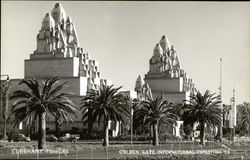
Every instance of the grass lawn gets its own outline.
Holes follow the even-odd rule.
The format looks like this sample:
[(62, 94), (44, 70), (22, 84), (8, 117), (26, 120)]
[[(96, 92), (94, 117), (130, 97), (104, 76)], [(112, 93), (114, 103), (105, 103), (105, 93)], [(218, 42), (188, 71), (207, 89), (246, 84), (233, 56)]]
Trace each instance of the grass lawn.
[[(153, 146), (148, 142), (143, 141), (143, 142), (136, 141), (132, 146), (128, 142), (122, 141), (111, 141), (109, 147), (104, 147), (101, 145), (101, 141), (88, 141), (68, 142), (47, 142), (47, 151), (40, 153), (31, 152), (33, 148), (33, 152), (37, 147), (37, 141), (30, 142), (1, 142), (0, 147), (0, 159), (10, 158), (13, 159), (41, 158), (46, 159), (78, 159), (108, 159), (143, 159), (147, 158), (152, 159), (206, 159), (228, 159), (239, 158), (243, 155), (245, 159), (249, 154), (244, 150), (249, 148), (238, 147), (234, 148), (236, 144), (231, 144), (234, 151), (228, 154), (231, 149), (231, 145), (221, 145), (220, 143), (210, 142), (206, 142), (205, 146), (200, 146), (198, 142), (181, 142), (175, 141), (169, 142), (161, 142), (159, 146)], [(30, 153), (17, 153), (20, 152), (24, 152), (24, 149), (30, 151)], [(249, 142), (243, 147), (249, 147)], [(243, 152), (238, 152), (241, 148)], [(57, 152), (61, 149), (61, 153)]]
[(243, 157), (249, 159), (250, 159), (250, 141), (238, 141), (234, 142), (228, 142), (224, 143), (226, 147), (230, 148), (231, 152), (231, 157), (230, 157), (231, 159), (239, 157)]

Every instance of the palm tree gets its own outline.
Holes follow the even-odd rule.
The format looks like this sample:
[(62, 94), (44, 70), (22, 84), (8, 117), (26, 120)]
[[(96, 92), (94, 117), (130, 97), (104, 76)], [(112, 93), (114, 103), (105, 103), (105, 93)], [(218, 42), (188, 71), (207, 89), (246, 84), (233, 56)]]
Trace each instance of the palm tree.
[(184, 106), (183, 109), (184, 113), (182, 114), (183, 126), (184, 133), (187, 135), (189, 141), (190, 139), (193, 135), (194, 131), (194, 126), (196, 122), (195, 116), (194, 118), (192, 115), (191, 115), (186, 111), (185, 110)]
[(70, 94), (61, 92), (66, 83), (58, 84), (59, 78), (55, 77), (56, 78), (49, 79), (45, 81), (41, 80), (25, 80), (25, 79), (20, 82), (20, 85), (23, 84), (27, 87), (27, 90), (17, 90), (11, 95), (10, 99), (15, 100), (12, 106), (12, 113), (10, 114), (14, 116), (13, 126), (19, 125), (21, 121), (28, 122), (35, 120), (38, 116), (38, 125), (39, 129), (38, 134), (39, 138), (38, 139), (38, 149), (42, 149), (46, 147), (45, 141), (46, 133), (45, 128), (46, 130), (46, 115), (49, 113), (53, 113), (57, 111), (61, 111), (67, 113), (71, 113), (75, 110), (75, 106), (69, 98)]
[(87, 123), (88, 125), (88, 134), (87, 132), (88, 137), (90, 137), (92, 132), (93, 126), (94, 121), (92, 117), (93, 111), (93, 106), (92, 106), (93, 104), (91, 99), (90, 101), (90, 97), (86, 96), (82, 99), (81, 106), (80, 110), (82, 110), (82, 114), (83, 128)]
[(130, 112), (130, 117), (128, 117), (128, 121), (130, 121), (130, 125), (129, 129), (130, 127), (131, 141), (131, 145), (133, 141), (133, 134), (134, 132), (136, 136), (136, 128), (139, 126), (141, 126), (141, 119), (137, 119), (140, 117), (136, 117), (136, 114), (134, 114), (140, 107), (140, 105), (141, 101), (139, 99), (135, 98), (134, 99), (129, 96), (125, 96), (123, 101), (125, 106), (127, 106)]
[(113, 88), (113, 85), (109, 86), (105, 85), (101, 85), (98, 90), (90, 90), (87, 94), (87, 96), (82, 99), (81, 108), (83, 115), (83, 120), (87, 121), (86, 120), (89, 115), (88, 110), (92, 109), (90, 113), (92, 121), (98, 121), (98, 125), (99, 124), (103, 121), (104, 137), (103, 142), (103, 146), (107, 146), (109, 145), (109, 141), (108, 124), (110, 120), (116, 123), (119, 121), (123, 123), (126, 123), (126, 119), (129, 115), (129, 111), (127, 107), (124, 104), (124, 96), (120, 93), (118, 93), (121, 87), (115, 88)]
[(240, 113), (239, 118), (241, 126), (245, 132), (244, 134), (246, 135), (247, 132), (246, 132), (248, 129), (248, 133), (250, 136), (250, 104), (246, 102), (242, 102), (244, 103), (240, 105), (239, 110), (238, 112)]
[(139, 99), (135, 98), (133, 99), (129, 97), (127, 97), (127, 99), (128, 105), (131, 111), (131, 127), (130, 127), (132, 130), (132, 134), (133, 132), (136, 136), (137, 132), (137, 130), (140, 126), (143, 131), (144, 134), (145, 132), (145, 131), (143, 127), (145, 127), (142, 124), (142, 119), (136, 115), (137, 109), (138, 111), (141, 107), (141, 101)]
[(174, 105), (171, 103), (162, 99), (162, 98), (157, 97), (156, 99), (151, 99), (142, 102), (143, 107), (142, 108), (138, 110), (137, 115), (140, 116), (140, 115), (143, 116), (143, 123), (148, 125), (153, 126), (153, 145), (159, 145), (158, 128), (158, 126), (162, 123), (164, 123), (172, 125), (176, 123), (177, 116), (174, 113)]
[(220, 108), (219, 104), (222, 103), (218, 100), (219, 98), (219, 96), (215, 96), (215, 94), (211, 94), (209, 90), (206, 90), (203, 96), (198, 90), (197, 94), (190, 96), (190, 100), (187, 100), (187, 104), (185, 105), (186, 113), (188, 116), (193, 118), (189, 120), (191, 121), (190, 123), (198, 122), (200, 126), (200, 144), (202, 145), (206, 144), (204, 143), (205, 131), (205, 124), (206, 124), (212, 127), (219, 126), (220, 126), (221, 122), (222, 109)]
[(73, 107), (69, 107), (68, 110), (65, 110), (60, 108), (56, 108), (56, 110), (52, 111), (51, 110), (51, 114), (55, 117), (55, 128), (56, 132), (55, 135), (58, 139), (60, 137), (61, 133), (61, 128), (63, 121), (63, 120), (67, 122), (70, 121), (72, 122), (73, 120), (72, 116), (75, 114), (76, 110), (77, 109)]

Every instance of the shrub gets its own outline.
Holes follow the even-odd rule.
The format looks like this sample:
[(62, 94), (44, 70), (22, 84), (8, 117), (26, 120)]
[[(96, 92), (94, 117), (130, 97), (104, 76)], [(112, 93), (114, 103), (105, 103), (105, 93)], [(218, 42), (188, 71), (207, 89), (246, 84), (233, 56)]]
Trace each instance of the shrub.
[(214, 135), (210, 134), (206, 134), (205, 137), (206, 140), (211, 141), (214, 139)]
[(161, 141), (171, 140), (172, 141), (179, 141), (180, 139), (180, 137), (178, 137), (172, 134), (168, 133), (162, 133), (164, 134), (160, 134), (159, 139)]
[(77, 127), (71, 127), (71, 129), (69, 133), (72, 134), (79, 134), (79, 128)]
[(33, 140), (38, 140), (38, 134), (36, 132), (35, 134), (31, 134), (30, 139)]
[(47, 130), (46, 129), (46, 134), (55, 134), (55, 130), (49, 130), (51, 129)]
[(87, 134), (88, 132), (88, 131), (84, 129), (80, 134), (80, 139), (85, 140), (101, 140), (103, 137), (103, 132), (101, 131), (92, 131), (92, 133), (91, 134)]

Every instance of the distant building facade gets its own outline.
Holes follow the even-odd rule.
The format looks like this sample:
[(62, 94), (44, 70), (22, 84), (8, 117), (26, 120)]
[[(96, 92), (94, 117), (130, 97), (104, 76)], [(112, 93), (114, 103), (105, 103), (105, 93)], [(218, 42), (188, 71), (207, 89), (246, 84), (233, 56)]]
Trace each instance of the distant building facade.
[(237, 113), (237, 109), (235, 99), (235, 91), (233, 88), (233, 95), (230, 99), (230, 105), (223, 105), (223, 121), (224, 119), (223, 123), (223, 127), (225, 128), (227, 128), (234, 129), (232, 128), (236, 127)]

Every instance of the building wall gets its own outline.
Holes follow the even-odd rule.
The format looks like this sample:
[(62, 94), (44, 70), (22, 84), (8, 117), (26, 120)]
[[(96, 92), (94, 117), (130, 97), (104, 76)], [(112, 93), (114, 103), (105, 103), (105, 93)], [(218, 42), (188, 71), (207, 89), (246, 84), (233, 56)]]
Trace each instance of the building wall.
[(88, 81), (87, 77), (61, 77), (60, 83), (61, 81), (61, 83), (68, 82), (64, 85), (67, 86), (63, 88), (62, 91), (65, 92), (69, 92), (74, 94), (78, 96), (82, 96), (86, 95), (87, 91), (87, 85)]
[(149, 88), (150, 87), (153, 94), (155, 93), (153, 92), (182, 92), (183, 90), (183, 78), (181, 77), (172, 78), (164, 77), (159, 77), (151, 78), (145, 77), (145, 82), (149, 84)]
[(48, 77), (56, 77), (54, 76), (63, 77), (74, 77), (78, 76), (79, 68), (79, 58), (75, 57), (71, 57), (67, 58), (50, 58), (25, 60), (25, 76), (26, 78), (33, 77), (41, 78)]
[(184, 92), (183, 89), (183, 78), (181, 77), (171, 77), (173, 78), (165, 77), (149, 77), (148, 75), (146, 76), (145, 77), (145, 82), (149, 84), (149, 86), (151, 89), (153, 97), (154, 98), (163, 96), (163, 99), (165, 99), (175, 103), (183, 103), (183, 100), (185, 100), (189, 99), (190, 93), (188, 92)]
[(176, 103), (183, 103), (184, 100), (188, 100), (189, 98), (190, 92), (153, 92), (152, 91), (153, 95), (154, 98), (163, 96), (163, 99), (168, 100), (171, 102)]

